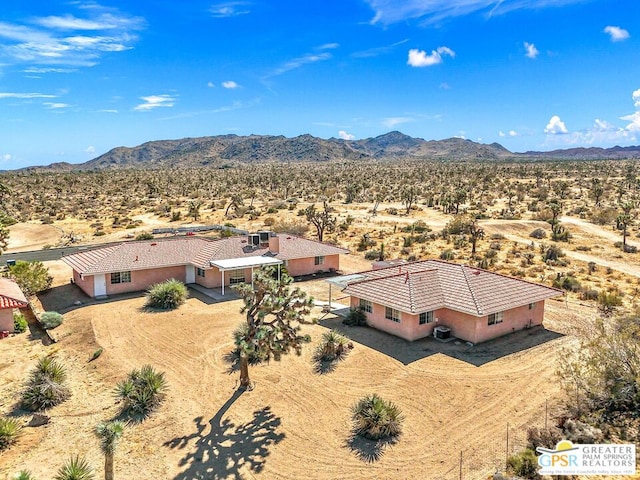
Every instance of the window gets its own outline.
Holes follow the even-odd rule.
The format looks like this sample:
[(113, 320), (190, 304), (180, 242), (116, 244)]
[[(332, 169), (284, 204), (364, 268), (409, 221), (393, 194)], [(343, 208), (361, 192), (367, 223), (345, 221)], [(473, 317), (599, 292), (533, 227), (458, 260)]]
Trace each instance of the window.
[(200, 268), (196, 268), (196, 272), (197, 276), (201, 277), (205, 277), (205, 270)]
[(529, 306), (529, 310), (532, 310), (534, 308), (535, 304), (536, 303), (529, 303), (528, 308)]
[(317, 265), (321, 265), (325, 263), (325, 257), (323, 256), (316, 256), (314, 259), (314, 264)]
[(488, 317), (488, 325), (492, 325), (500, 323), (504, 322), (503, 321), (503, 312), (496, 312), (498, 313), (490, 314)]
[(385, 307), (385, 318), (395, 322), (400, 323), (400, 312), (397, 310), (390, 307)]
[(372, 302), (367, 300), (361, 299), (359, 301), (359, 309), (364, 312), (371, 313), (372, 313), (373, 308), (372, 307)]
[(243, 269), (238, 269), (234, 270), (229, 271), (229, 283), (231, 284), (235, 284), (244, 283), (245, 281), (245, 270)]
[(111, 273), (111, 284), (130, 283), (131, 281), (131, 273), (130, 271), (127, 271), (123, 272), (119, 272)]
[(433, 322), (434, 318), (433, 311), (428, 311), (430, 312), (424, 312), (419, 314), (419, 324), (421, 325)]

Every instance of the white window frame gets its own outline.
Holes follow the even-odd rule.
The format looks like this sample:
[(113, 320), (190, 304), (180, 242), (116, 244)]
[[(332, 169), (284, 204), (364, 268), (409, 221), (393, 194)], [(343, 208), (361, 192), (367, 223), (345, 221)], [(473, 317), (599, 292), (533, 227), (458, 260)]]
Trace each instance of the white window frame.
[(371, 301), (367, 300), (361, 298), (360, 300), (359, 298), (359, 309), (364, 312), (368, 313), (372, 313), (373, 311), (373, 305)]
[(325, 262), (325, 256), (315, 256), (314, 259), (314, 265), (323, 265)]
[(532, 310), (535, 306), (536, 304), (534, 301), (533, 303), (529, 303), (528, 308), (530, 309), (528, 310)]
[(504, 312), (497, 312), (492, 314), (488, 315), (488, 326), (493, 325), (501, 323), (504, 321)]
[(245, 283), (246, 281), (246, 274), (245, 269), (241, 268), (243, 269), (237, 269), (231, 270), (228, 272), (229, 284), (232, 285), (236, 284)]
[(424, 312), (419, 314), (419, 325), (421, 325), (428, 324), (434, 322), (434, 312), (432, 311), (427, 311), (429, 312)]
[(385, 307), (385, 318), (394, 322), (399, 323), (401, 322), (401, 312), (398, 310), (391, 307)]
[(112, 284), (131, 283), (131, 271), (123, 271), (121, 272), (114, 272), (110, 274), (110, 283)]

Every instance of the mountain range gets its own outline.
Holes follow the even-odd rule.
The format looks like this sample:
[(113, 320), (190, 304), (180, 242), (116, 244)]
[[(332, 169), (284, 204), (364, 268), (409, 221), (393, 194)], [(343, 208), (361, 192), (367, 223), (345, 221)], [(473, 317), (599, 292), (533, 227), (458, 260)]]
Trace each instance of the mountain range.
[(117, 147), (98, 157), (82, 164), (55, 163), (45, 167), (32, 167), (28, 169), (67, 170), (85, 170), (119, 168), (149, 168), (215, 166), (229, 166), (262, 162), (325, 162), (335, 160), (366, 161), (414, 160), (467, 161), (489, 161), (515, 159), (569, 159), (576, 160), (640, 158), (640, 146), (604, 148), (576, 148), (546, 152), (531, 151), (523, 153), (513, 153), (498, 143), (484, 144), (461, 138), (452, 138), (441, 140), (426, 140), (409, 136), (396, 130), (380, 136), (358, 140), (347, 140), (335, 138), (323, 139), (307, 134), (291, 138), (282, 136), (260, 135), (239, 136), (235, 135), (226, 135), (151, 141), (135, 147)]

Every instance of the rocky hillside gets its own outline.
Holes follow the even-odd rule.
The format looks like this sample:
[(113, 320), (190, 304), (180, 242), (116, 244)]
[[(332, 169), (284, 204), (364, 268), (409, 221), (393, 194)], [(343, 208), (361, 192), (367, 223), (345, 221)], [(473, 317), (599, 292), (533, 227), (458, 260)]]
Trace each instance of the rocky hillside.
[(640, 158), (640, 146), (623, 147), (617, 146), (610, 148), (591, 147), (587, 148), (581, 147), (577, 148), (563, 149), (543, 152), (535, 151), (529, 151), (522, 154), (523, 156), (536, 157), (547, 159), (562, 159), (585, 160), (612, 159), (636, 159)]

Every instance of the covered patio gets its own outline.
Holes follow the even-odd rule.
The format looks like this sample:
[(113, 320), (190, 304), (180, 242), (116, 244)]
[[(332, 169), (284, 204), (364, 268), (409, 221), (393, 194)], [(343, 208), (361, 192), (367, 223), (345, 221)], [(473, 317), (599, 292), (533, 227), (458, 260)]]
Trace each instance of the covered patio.
[(278, 279), (279, 281), (281, 271), (280, 267), (283, 263), (283, 261), (273, 257), (261, 256), (249, 256), (251, 257), (246, 257), (227, 259), (213, 261), (209, 262), (212, 267), (217, 267), (221, 274), (221, 295), (225, 296), (225, 272), (239, 270), (251, 269), (251, 284), (253, 287), (253, 278), (254, 268), (258, 268), (269, 265), (277, 265)]

